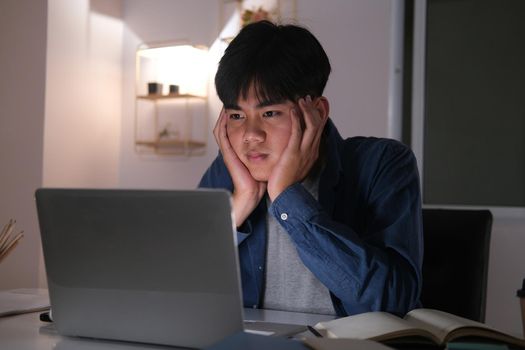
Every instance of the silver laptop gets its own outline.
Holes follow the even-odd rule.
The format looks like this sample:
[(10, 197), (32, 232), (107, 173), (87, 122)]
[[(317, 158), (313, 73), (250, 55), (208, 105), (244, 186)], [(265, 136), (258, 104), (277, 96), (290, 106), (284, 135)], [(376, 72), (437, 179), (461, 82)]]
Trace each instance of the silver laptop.
[(230, 196), (226, 191), (214, 190), (174, 191), (131, 190), (40, 189), (35, 192), (53, 317), (58, 332), (63, 335), (113, 339), (199, 348), (208, 346), (227, 336), (243, 329), (241, 296), (234, 228), (232, 222)]

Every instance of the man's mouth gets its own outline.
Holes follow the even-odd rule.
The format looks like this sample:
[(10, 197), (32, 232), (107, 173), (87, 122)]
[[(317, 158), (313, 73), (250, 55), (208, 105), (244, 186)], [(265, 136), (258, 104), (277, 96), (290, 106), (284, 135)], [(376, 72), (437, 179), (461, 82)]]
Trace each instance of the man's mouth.
[(246, 153), (246, 158), (250, 161), (261, 161), (265, 160), (268, 156), (268, 154), (260, 152), (253, 151), (249, 151), (251, 152)]

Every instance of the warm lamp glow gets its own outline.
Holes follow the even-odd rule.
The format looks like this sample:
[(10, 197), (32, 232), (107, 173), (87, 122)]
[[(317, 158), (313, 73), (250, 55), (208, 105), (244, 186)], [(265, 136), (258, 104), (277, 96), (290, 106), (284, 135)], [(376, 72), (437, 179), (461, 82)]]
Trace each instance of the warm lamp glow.
[(163, 84), (165, 94), (169, 85), (179, 85), (179, 94), (190, 94), (200, 96), (206, 96), (208, 83), (208, 52), (207, 48), (188, 45), (177, 45), (171, 46), (142, 49), (138, 50), (138, 56), (148, 59), (151, 70), (151, 77), (156, 82)]

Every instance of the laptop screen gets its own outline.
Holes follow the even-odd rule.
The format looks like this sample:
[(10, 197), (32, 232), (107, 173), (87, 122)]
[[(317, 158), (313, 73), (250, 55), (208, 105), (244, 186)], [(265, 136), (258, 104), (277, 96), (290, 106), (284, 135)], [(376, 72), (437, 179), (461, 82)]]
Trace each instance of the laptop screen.
[(229, 192), (214, 190), (173, 191), (133, 190), (39, 189), (36, 194), (37, 205), (53, 316), (58, 331), (62, 334), (126, 340), (195, 347), (203, 347), (242, 329), (242, 313), (237, 256)]

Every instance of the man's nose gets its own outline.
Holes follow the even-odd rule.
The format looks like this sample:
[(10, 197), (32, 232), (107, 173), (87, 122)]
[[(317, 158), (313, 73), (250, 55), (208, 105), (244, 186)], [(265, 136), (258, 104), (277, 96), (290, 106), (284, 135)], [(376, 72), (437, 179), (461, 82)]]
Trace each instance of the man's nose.
[(260, 121), (256, 120), (248, 120), (245, 125), (244, 139), (243, 139), (245, 143), (256, 142), (263, 142), (265, 139), (266, 134), (263, 126)]

